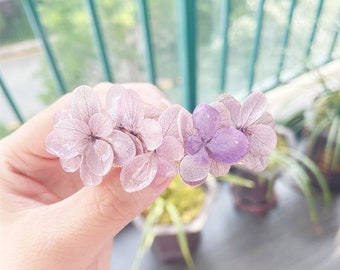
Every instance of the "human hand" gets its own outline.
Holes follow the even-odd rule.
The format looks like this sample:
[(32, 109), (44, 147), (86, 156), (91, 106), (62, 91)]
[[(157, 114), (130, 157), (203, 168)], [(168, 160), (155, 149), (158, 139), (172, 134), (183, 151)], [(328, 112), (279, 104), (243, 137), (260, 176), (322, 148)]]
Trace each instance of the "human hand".
[[(119, 180), (119, 168), (114, 168), (104, 178), (102, 183), (95, 187), (84, 187), (79, 177), (79, 173), (67, 173), (62, 170), (58, 158), (48, 153), (45, 149), (45, 140), (47, 135), (52, 129), (52, 121), (54, 113), (62, 108), (68, 107), (69, 101), (69, 95), (65, 95), (47, 109), (37, 115), (12, 134), (0, 141), (0, 160), (2, 244), (1, 249), (1, 269), (109, 269), (112, 243), (112, 238), (157, 198), (167, 186), (171, 180), (170, 178), (159, 185), (152, 184), (143, 190), (133, 193), (128, 193), (123, 190)], [(168, 104), (164, 97), (157, 88), (149, 84), (125, 84), (126, 87), (136, 90), (142, 97), (145, 102), (164, 109)], [(106, 92), (111, 84), (103, 83), (96, 86), (95, 90), (104, 98)]]

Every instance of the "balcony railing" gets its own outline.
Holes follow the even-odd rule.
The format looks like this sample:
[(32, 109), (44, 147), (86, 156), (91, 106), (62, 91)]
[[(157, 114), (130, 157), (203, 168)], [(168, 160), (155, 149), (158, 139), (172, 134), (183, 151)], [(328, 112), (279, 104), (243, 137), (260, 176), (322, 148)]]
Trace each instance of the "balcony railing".
[[(227, 90), (247, 93), (256, 90), (265, 92), (303, 73), (340, 57), (339, 37), (340, 0), (285, 0), (281, 1), (265, 0), (238, 1), (234, 0), (169, 0), (140, 0), (112, 1), (111, 12), (100, 0), (68, 1), (77, 3), (78, 13), (62, 13), (60, 6), (67, 1), (23, 0), (25, 11), (36, 37), (41, 42), (52, 78), (53, 84), (59, 95), (66, 93), (78, 84), (90, 84), (102, 80), (121, 82), (131, 80), (143, 80), (156, 84), (167, 92), (174, 101), (181, 103), (191, 111), (198, 102), (208, 102), (219, 93)], [(90, 61), (93, 68), (84, 75), (75, 75), (76, 79), (65, 79), (69, 74), (64, 60), (65, 48), (61, 49), (56, 45), (68, 37), (61, 37), (66, 32), (82, 34), (81, 24), (91, 25), (92, 44), (85, 44), (85, 50), (81, 46), (81, 40), (76, 36), (69, 36), (70, 50), (74, 50), (74, 55), (78, 54), (76, 47), (85, 52), (84, 58), (94, 52), (95, 59)], [(4, 95), (19, 122), (24, 122), (26, 118), (13, 95), (17, 89), (10, 89), (8, 79), (0, 74), (0, 84)], [(65, 28), (57, 30), (49, 23), (56, 15), (58, 20), (69, 22), (79, 16), (79, 22), (65, 24)], [(137, 75), (129, 70), (121, 75), (126, 58), (137, 71)], [(116, 14), (108, 19), (110, 12)], [(119, 8), (126, 10), (118, 13)], [(118, 29), (122, 29), (123, 33), (118, 33)], [(56, 8), (56, 13), (49, 14)], [(119, 45), (120, 39), (125, 42)], [(120, 18), (123, 22), (116, 22)], [(86, 65), (80, 62), (79, 66)], [(89, 70), (88, 66), (83, 68)]]

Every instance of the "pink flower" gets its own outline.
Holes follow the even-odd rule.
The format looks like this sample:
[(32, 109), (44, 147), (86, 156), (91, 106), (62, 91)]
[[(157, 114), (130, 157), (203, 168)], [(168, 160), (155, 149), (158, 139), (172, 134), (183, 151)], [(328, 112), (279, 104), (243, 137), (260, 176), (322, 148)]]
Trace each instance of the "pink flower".
[(108, 173), (114, 163), (121, 166), (135, 154), (135, 148), (131, 139), (125, 134), (114, 129), (114, 123), (108, 114), (103, 111), (99, 97), (90, 87), (84, 86), (80, 86), (73, 91), (71, 98), (71, 109), (59, 112), (56, 116), (54, 129), (48, 136), (46, 140), (47, 151), (59, 157), (63, 169), (68, 172), (74, 172), (80, 168), (80, 177), (86, 186), (93, 186), (98, 184), (102, 181), (102, 177)]
[(233, 97), (228, 94), (222, 94), (216, 101), (223, 103), (230, 112), (231, 121), (231, 125), (245, 134), (249, 140), (250, 146), (248, 153), (241, 161), (246, 167), (254, 171), (260, 171), (265, 169), (268, 163), (269, 155), (275, 147), (277, 142), (277, 138), (274, 129), (274, 121), (271, 115), (265, 111), (267, 102), (265, 95), (259, 92), (255, 92), (249, 95), (242, 105)]
[(160, 125), (162, 132), (162, 137), (161, 144), (154, 150), (139, 155), (130, 160), (122, 169), (121, 174), (121, 182), (125, 190), (129, 192), (139, 191), (149, 185), (153, 182), (160, 185), (165, 179), (174, 178), (178, 173), (178, 166), (179, 160), (183, 158), (184, 150), (179, 138), (180, 124), (179, 120), (180, 118), (182, 108), (178, 105), (174, 105), (164, 110), (161, 114), (158, 120), (158, 124)]
[(183, 180), (190, 185), (195, 186), (202, 184), (206, 179), (209, 172), (216, 176), (226, 175), (230, 168), (230, 164), (236, 163), (246, 155), (249, 147), (249, 143), (245, 135), (236, 129), (228, 127), (229, 121), (227, 112), (221, 108), (220, 104), (214, 103), (215, 107), (204, 104), (198, 105), (195, 109), (192, 116), (193, 128), (192, 134), (188, 136), (185, 142), (185, 149), (187, 154), (182, 160), (180, 164), (180, 174)]
[(135, 143), (137, 155), (156, 149), (162, 143), (162, 130), (160, 125), (155, 119), (145, 118), (144, 105), (140, 96), (134, 91), (130, 89), (127, 89), (121, 85), (115, 84), (110, 88), (106, 98), (106, 106), (107, 112), (111, 117), (118, 129), (128, 135)]

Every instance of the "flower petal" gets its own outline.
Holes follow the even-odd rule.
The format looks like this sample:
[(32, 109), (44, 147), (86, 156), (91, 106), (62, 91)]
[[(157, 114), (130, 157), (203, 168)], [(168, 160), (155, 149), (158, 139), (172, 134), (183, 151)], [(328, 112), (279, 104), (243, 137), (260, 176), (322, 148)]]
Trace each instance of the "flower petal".
[(231, 118), (229, 110), (226, 107), (222, 102), (215, 102), (210, 105), (217, 110), (220, 116), (220, 122), (219, 127), (230, 127), (231, 123)]
[(91, 186), (89, 187), (95, 186), (101, 183), (102, 179), (102, 176), (97, 175), (92, 172), (88, 167), (85, 162), (83, 162), (80, 167), (80, 177), (85, 186)]
[(144, 117), (146, 118), (150, 118), (156, 120), (158, 120), (162, 112), (162, 109), (155, 107), (149, 104), (144, 104)]
[(48, 134), (48, 135), (46, 139), (46, 151), (62, 159), (69, 159), (74, 157), (78, 155), (79, 153), (77, 149), (74, 146), (67, 143), (60, 139), (56, 134), (57, 133), (53, 131)]
[(217, 161), (222, 162), (228, 164), (232, 164), (237, 162), (243, 158), (248, 152), (249, 146), (249, 142), (246, 136), (241, 132), (234, 128), (222, 128), (217, 131), (215, 135), (207, 145), (211, 157)]
[(148, 150), (152, 151), (159, 147), (162, 142), (163, 137), (162, 134), (162, 129), (160, 125), (156, 120), (150, 119), (144, 119), (142, 123), (142, 125), (139, 131), (140, 131), (144, 144)]
[(231, 165), (216, 161), (217, 160), (212, 159), (211, 161), (210, 174), (211, 174), (217, 177), (226, 175), (229, 172)]
[(112, 146), (108, 143), (104, 141), (100, 140), (96, 140), (96, 142), (88, 147), (87, 152), (86, 150), (85, 157), (86, 163), (89, 169), (95, 174), (101, 176), (106, 175), (109, 171), (112, 168), (114, 155), (113, 154)]
[(113, 163), (119, 166), (123, 166), (125, 164), (136, 155), (136, 150), (135, 145), (131, 138), (126, 134), (122, 132), (118, 131), (113, 131), (109, 139), (110, 142), (113, 147), (114, 155), (114, 159)]
[(220, 123), (220, 116), (217, 110), (211, 106), (206, 104), (199, 104), (195, 109), (192, 116), (193, 120), (193, 124), (196, 129), (199, 133), (203, 140), (207, 140), (211, 138), (215, 133)]
[(62, 109), (58, 111), (54, 114), (53, 119), (53, 123), (55, 124), (60, 121), (68, 119), (71, 119), (72, 117), (71, 112), (70, 114), (70, 110)]
[(73, 92), (71, 96), (71, 111), (73, 115), (77, 118), (86, 122), (87, 123), (93, 114), (98, 113), (102, 110), (101, 102), (99, 97), (97, 94), (91, 87), (83, 85), (76, 88)]
[(140, 96), (134, 91), (126, 88), (118, 84), (114, 84), (109, 90), (107, 95), (106, 102), (106, 107), (107, 111), (112, 118), (116, 123), (120, 124), (129, 131), (133, 131), (139, 128), (144, 118), (144, 107), (143, 102)]
[(173, 178), (178, 174), (178, 169), (175, 163), (176, 162), (166, 160), (159, 158), (158, 161), (158, 166), (157, 173), (153, 181), (156, 185), (161, 185), (166, 179)]
[(274, 128), (275, 124), (275, 122), (271, 114), (267, 112), (264, 112), (262, 116), (255, 122), (254, 121), (254, 125), (258, 125), (260, 124), (267, 125), (273, 128)]
[(247, 98), (243, 103), (241, 107), (241, 118), (242, 126), (244, 127), (248, 126), (252, 124), (261, 117), (261, 116), (265, 111), (267, 103), (267, 101), (266, 97), (263, 93), (257, 92), (255, 92), (250, 95)]
[(139, 155), (144, 153), (145, 152), (144, 149), (145, 151), (143, 144), (138, 137), (135, 136), (129, 133), (126, 133), (126, 135), (128, 135), (134, 144), (135, 145), (135, 149), (136, 153), (135, 155)]
[(261, 171), (265, 169), (268, 163), (269, 158), (269, 154), (272, 152), (276, 145), (277, 141), (277, 137), (275, 131), (270, 126), (264, 125), (258, 125), (254, 126), (251, 126), (246, 129), (248, 136), (250, 144), (249, 153), (241, 161), (245, 166), (251, 170), (256, 171)]
[(185, 109), (179, 105), (176, 104), (169, 107), (164, 110), (161, 114), (158, 120), (158, 121), (162, 128), (163, 134), (165, 136), (167, 135), (172, 136), (176, 138), (180, 138), (180, 124), (179, 120), (181, 116), (181, 112)]
[(109, 115), (105, 113), (97, 113), (92, 116), (91, 117), (89, 121), (89, 126), (94, 136), (103, 138), (108, 136), (112, 133), (113, 129), (113, 122)]
[(200, 151), (202, 148), (204, 144), (202, 141), (201, 137), (192, 135), (194, 136), (192, 136), (188, 137), (188, 138), (185, 145), (185, 150), (188, 154), (193, 155)]
[(178, 122), (179, 128), (179, 138), (180, 142), (184, 144), (189, 136), (194, 135), (198, 135), (198, 133), (196, 129), (194, 128), (193, 123), (192, 114), (186, 110), (185, 109), (181, 109), (183, 110), (180, 110)]
[(246, 132), (247, 133), (250, 145), (249, 152), (256, 155), (268, 155), (275, 147), (277, 143), (277, 137), (275, 132), (274, 129), (269, 126), (265, 125), (255, 125), (253, 126), (247, 127)]
[(232, 96), (228, 94), (221, 94), (217, 99), (217, 101), (223, 103), (226, 107), (230, 113), (230, 116), (233, 123), (234, 127), (240, 127), (242, 124), (240, 117), (241, 108), (241, 104)]
[(150, 152), (145, 154), (139, 155), (132, 159), (122, 168), (120, 176), (121, 183), (125, 191), (130, 192), (134, 192), (143, 189), (149, 185), (153, 180), (157, 172), (158, 164), (158, 159), (154, 152)]
[(163, 142), (157, 150), (157, 155), (163, 159), (171, 161), (177, 161), (183, 158), (184, 154), (184, 150), (182, 144), (174, 137), (171, 136), (167, 136), (163, 138)]
[(84, 121), (76, 119), (67, 119), (58, 122), (55, 124), (54, 129), (55, 134), (59, 137), (61, 143), (67, 143), (75, 145), (79, 142), (84, 140), (86, 141), (91, 132), (88, 126)]
[(201, 151), (194, 155), (188, 155), (183, 158), (180, 164), (179, 170), (181, 177), (183, 181), (193, 186), (195, 186), (201, 184), (202, 180), (206, 178), (208, 174), (210, 167), (210, 163), (211, 165), (210, 159), (208, 155), (204, 149), (201, 150)]
[(240, 163), (247, 167), (250, 170), (257, 172), (263, 171), (267, 166), (269, 161), (269, 156), (265, 155), (261, 155), (249, 153)]
[(79, 169), (83, 159), (83, 157), (82, 155), (78, 155), (74, 157), (69, 159), (60, 159), (60, 162), (62, 167), (64, 171), (69, 172), (74, 172), (78, 170)]

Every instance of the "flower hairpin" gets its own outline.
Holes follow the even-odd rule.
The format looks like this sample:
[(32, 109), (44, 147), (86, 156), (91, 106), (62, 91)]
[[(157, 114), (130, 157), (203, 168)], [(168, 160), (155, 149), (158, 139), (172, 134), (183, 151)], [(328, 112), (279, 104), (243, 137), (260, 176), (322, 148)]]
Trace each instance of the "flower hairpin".
[(276, 138), (273, 119), (269, 113), (265, 112), (266, 98), (262, 93), (253, 93), (241, 104), (229, 94), (223, 94), (212, 104), (201, 104), (196, 107), (192, 114), (179, 105), (173, 105), (163, 110), (157, 109), (148, 104), (144, 104), (138, 93), (119, 84), (114, 84), (107, 93), (105, 107), (101, 102), (99, 97), (93, 89), (87, 86), (79, 86), (72, 92), (69, 109), (57, 112), (54, 121), (54, 129), (48, 136), (46, 140), (47, 151), (59, 158), (63, 170), (67, 172), (80, 171), (80, 177), (85, 186), (95, 186), (101, 183), (103, 177), (109, 172), (112, 167), (121, 167), (120, 180), (123, 188), (129, 193), (143, 189), (153, 182), (160, 184), (166, 179), (173, 178), (179, 173), (184, 182), (192, 186), (196, 186), (204, 183), (209, 173), (215, 176), (222, 176), (228, 173), (232, 165), (241, 163), (250, 169), (256, 171), (262, 171), (267, 165), (269, 155), (276, 145)]

